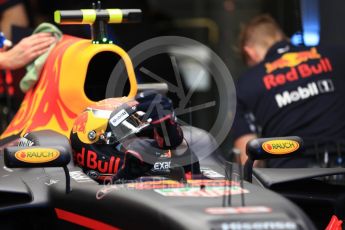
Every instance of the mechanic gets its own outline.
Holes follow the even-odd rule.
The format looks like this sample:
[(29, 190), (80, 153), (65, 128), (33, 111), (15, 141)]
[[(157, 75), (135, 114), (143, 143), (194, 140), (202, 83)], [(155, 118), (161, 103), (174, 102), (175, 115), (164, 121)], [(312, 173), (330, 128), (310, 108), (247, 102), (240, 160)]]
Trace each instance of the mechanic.
[(246, 162), (245, 146), (248, 141), (258, 136), (265, 137), (299, 136), (304, 139), (306, 152), (301, 157), (274, 159), (265, 161), (267, 167), (327, 167), (344, 166), (343, 157), (338, 147), (345, 137), (345, 81), (344, 50), (340, 48), (322, 47), (296, 47), (292, 45), (276, 22), (269, 15), (261, 15), (251, 20), (244, 28), (240, 37), (241, 48), (246, 64), (251, 68), (237, 81), (237, 111), (232, 132), (234, 139), (234, 147), (239, 149), (241, 153), (241, 163)]
[[(12, 49), (5, 51), (4, 48), (0, 54), (0, 69), (8, 69), (12, 70), (17, 69), (23, 67), (31, 62), (39, 56), (46, 52), (50, 46), (56, 39), (49, 33), (41, 33), (39, 34), (32, 35), (23, 39), (16, 45)], [(0, 2), (0, 13), (1, 17), (0, 22), (1, 30), (7, 39), (11, 39), (11, 27), (14, 25), (24, 27), (28, 26), (28, 20), (26, 14), (24, 5), (22, 1), (18, 0), (5, 0)], [(9, 47), (5, 47), (5, 49)]]
[[(185, 179), (186, 173), (188, 176), (201, 174), (199, 163), (195, 155), (190, 150), (188, 145), (184, 139), (182, 129), (177, 123), (171, 100), (153, 91), (145, 91), (136, 96), (135, 100), (125, 101), (120, 103), (116, 102), (112, 104), (117, 104), (107, 120), (106, 131), (102, 134), (97, 142), (89, 143), (82, 138), (83, 135), (92, 132), (92, 128), (86, 130), (78, 127), (92, 127), (88, 124), (81, 125), (81, 120), (85, 120), (85, 115), (81, 114), (77, 119), (71, 133), (71, 142), (74, 153), (74, 162), (82, 168), (84, 172), (92, 178), (99, 182), (104, 182), (110, 179), (115, 183), (120, 183), (124, 180), (132, 180), (142, 176), (171, 176), (175, 179)], [(89, 114), (86, 122), (92, 122)], [(175, 178), (178, 174), (182, 178)]]

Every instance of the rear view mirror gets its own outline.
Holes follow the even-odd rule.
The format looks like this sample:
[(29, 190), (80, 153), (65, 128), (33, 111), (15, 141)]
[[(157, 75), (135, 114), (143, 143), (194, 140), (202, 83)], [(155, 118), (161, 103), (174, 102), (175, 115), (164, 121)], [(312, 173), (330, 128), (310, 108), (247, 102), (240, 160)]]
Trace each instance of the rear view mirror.
[(244, 166), (244, 179), (252, 183), (252, 172), (255, 159), (256, 160), (260, 160), (276, 158), (291, 157), (297, 155), (295, 154), (300, 154), (303, 148), (303, 141), (300, 137), (294, 136), (287, 137), (263, 138), (253, 139), (247, 143), (246, 148), (246, 152), (248, 159)]
[(8, 168), (25, 168), (48, 167), (63, 167), (67, 165), (71, 160), (70, 153), (66, 151), (63, 147), (54, 146), (50, 147), (41, 147), (37, 146), (27, 147), (20, 147), (16, 146), (14, 147), (9, 147), (5, 148), (4, 152), (4, 156), (5, 164)]
[(248, 142), (246, 146), (246, 153), (248, 157), (253, 160), (259, 160), (277, 158), (291, 156), (300, 153), (303, 147), (303, 141), (300, 137), (294, 136), (288, 137), (265, 138), (254, 139)]
[(4, 160), (6, 167), (11, 168), (27, 168), (50, 167), (63, 167), (66, 177), (66, 193), (69, 193), (71, 191), (70, 186), (70, 181), (69, 172), (67, 166), (71, 159), (71, 153), (63, 147), (57, 146), (42, 147), (38, 146), (25, 147), (17, 146), (9, 147), (4, 149)]

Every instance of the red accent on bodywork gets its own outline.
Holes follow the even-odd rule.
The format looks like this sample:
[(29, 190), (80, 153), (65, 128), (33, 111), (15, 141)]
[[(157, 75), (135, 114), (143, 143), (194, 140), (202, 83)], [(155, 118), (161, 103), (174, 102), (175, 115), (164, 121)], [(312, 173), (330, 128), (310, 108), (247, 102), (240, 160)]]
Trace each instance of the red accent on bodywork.
[(342, 225), (343, 221), (340, 220), (336, 217), (338, 216), (333, 215), (327, 227), (326, 226), (326, 230), (342, 230)]
[(119, 228), (106, 224), (100, 221), (89, 218), (78, 214), (67, 211), (61, 209), (55, 208), (55, 211), (59, 219), (67, 221), (78, 225), (92, 229), (99, 230), (119, 230)]

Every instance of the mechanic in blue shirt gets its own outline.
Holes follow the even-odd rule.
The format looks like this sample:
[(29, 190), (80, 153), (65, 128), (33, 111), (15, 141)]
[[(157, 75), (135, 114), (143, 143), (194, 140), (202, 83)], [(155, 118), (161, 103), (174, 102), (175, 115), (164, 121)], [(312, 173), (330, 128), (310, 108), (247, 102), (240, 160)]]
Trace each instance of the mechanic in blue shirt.
[(267, 160), (266, 167), (310, 167), (317, 166), (326, 167), (343, 166), (343, 159), (339, 149), (341, 142), (345, 136), (345, 52), (341, 49), (335, 49), (328, 47), (296, 47), (292, 45), (276, 22), (269, 15), (261, 15), (251, 20), (242, 31), (241, 38), (241, 48), (247, 65), (251, 67), (244, 75), (239, 78), (237, 85), (237, 96), (238, 102), (237, 111), (232, 132), (234, 139), (234, 146), (241, 150), (241, 163), (246, 162), (245, 146), (248, 141), (258, 136), (265, 137), (276, 137), (296, 135), (302, 137), (305, 141), (306, 150), (303, 156), (299, 157)]

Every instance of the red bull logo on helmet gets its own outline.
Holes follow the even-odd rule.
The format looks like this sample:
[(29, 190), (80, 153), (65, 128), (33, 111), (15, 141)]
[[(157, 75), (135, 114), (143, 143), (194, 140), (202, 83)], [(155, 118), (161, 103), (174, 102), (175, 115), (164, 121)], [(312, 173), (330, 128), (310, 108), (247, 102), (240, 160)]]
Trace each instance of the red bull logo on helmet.
[(123, 162), (120, 163), (121, 159), (119, 157), (111, 156), (109, 160), (105, 161), (105, 160), (99, 158), (96, 152), (82, 148), (81, 152), (77, 152), (74, 156), (74, 160), (79, 166), (84, 167), (84, 166), (91, 170), (95, 170), (100, 173), (108, 173), (112, 174), (113, 173), (117, 173), (122, 163)]

